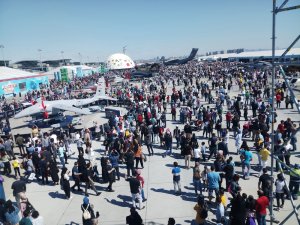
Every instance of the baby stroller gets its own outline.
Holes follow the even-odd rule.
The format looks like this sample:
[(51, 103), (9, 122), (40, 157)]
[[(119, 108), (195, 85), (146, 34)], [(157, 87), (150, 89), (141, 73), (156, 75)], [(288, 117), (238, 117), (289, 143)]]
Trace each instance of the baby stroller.
[(250, 123), (248, 122), (243, 125), (242, 136), (244, 138), (250, 138), (251, 136), (250, 127)]

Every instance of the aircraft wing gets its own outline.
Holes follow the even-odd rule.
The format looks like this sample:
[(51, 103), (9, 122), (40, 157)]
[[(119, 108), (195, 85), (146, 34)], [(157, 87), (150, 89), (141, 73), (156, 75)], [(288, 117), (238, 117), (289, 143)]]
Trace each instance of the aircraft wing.
[(106, 96), (98, 96), (97, 98), (100, 100), (106, 100), (117, 101), (118, 99), (110, 97), (105, 95)]
[(88, 110), (90, 109), (83, 109), (77, 108), (73, 106), (68, 105), (56, 104), (57, 105), (53, 106), (53, 109), (57, 109), (61, 110), (74, 112), (78, 114), (90, 114), (92, 113)]
[(43, 112), (40, 107), (36, 104), (24, 109), (15, 115), (14, 118), (18, 119), (19, 118), (30, 116), (41, 113), (42, 112)]

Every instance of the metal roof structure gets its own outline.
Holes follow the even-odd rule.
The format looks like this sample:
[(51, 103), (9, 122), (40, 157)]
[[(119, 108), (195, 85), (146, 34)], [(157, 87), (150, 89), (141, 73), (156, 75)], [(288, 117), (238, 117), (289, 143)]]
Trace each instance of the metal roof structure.
[[(219, 54), (215, 55), (203, 56), (199, 57), (198, 60), (203, 60), (212, 59), (216, 60), (217, 59), (226, 59), (233, 58), (231, 59), (238, 58), (253, 58), (266, 57), (271, 58), (272, 56), (272, 50), (267, 50), (265, 51), (250, 51), (242, 52), (238, 54), (237, 53)], [(300, 48), (292, 48), (286, 55), (285, 57), (291, 57), (295, 56), (300, 57)], [(285, 49), (281, 49), (283, 50), (276, 50), (275, 53), (275, 57), (280, 57), (285, 51)]]
[(2, 67), (4, 66), (0, 67), (0, 82), (11, 80), (23, 79), (27, 78), (31, 78), (40, 76), (44, 76), (42, 75), (37, 73), (33, 73), (17, 69), (10, 68), (8, 67)]

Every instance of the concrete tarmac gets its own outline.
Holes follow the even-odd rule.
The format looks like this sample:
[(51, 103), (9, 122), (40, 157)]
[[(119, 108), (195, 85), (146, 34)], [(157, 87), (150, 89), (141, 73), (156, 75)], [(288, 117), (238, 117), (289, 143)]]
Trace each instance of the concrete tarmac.
[[(195, 219), (196, 213), (193, 208), (196, 203), (196, 197), (192, 183), (192, 169), (184, 169), (184, 159), (180, 155), (180, 150), (173, 150), (174, 155), (162, 158), (161, 154), (165, 151), (156, 144), (154, 148), (155, 155), (147, 158), (142, 171), (142, 175), (145, 180), (145, 193), (148, 200), (144, 203), (145, 209), (138, 211), (144, 221), (144, 224), (162, 225), (167, 223), (169, 217), (175, 218), (177, 224), (191, 224), (192, 219)], [(27, 185), (27, 195), (30, 201), (44, 218), (45, 224), (49, 225), (82, 224), (82, 212), (80, 208), (84, 196), (83, 193), (73, 192), (71, 200), (66, 200), (60, 186), (43, 185), (37, 184), (35, 181)], [(103, 193), (97, 197), (92, 190), (88, 190), (90, 197), (90, 203), (94, 205), (94, 209), (100, 213), (99, 224), (110, 225), (117, 225), (126, 224), (126, 218), (130, 213), (130, 208), (132, 205), (129, 184), (124, 178), (126, 171), (125, 165), (120, 165), (120, 171), (122, 175), (121, 180), (113, 184), (113, 188), (116, 192), (105, 192), (106, 184), (97, 183), (96, 188)], [(250, 180), (239, 179), (242, 191), (257, 198), (258, 171), (253, 167), (251, 174)], [(182, 195), (178, 196), (174, 195), (171, 169), (174, 161), (178, 161), (182, 169), (181, 176)], [(278, 118), (277, 121), (289, 117), (294, 121), (299, 121), (300, 117), (296, 110), (277, 109)], [(273, 211), (277, 220), (282, 221), (292, 212), (291, 202), (287, 199), (284, 208), (279, 211)], [(101, 174), (100, 159), (104, 152), (103, 142), (93, 141), (93, 147), (99, 171)], [(7, 198), (14, 200), (11, 188), (11, 183), (16, 179), (4, 177), (5, 180), (4, 185)], [(229, 150), (236, 162), (240, 162), (239, 156), (235, 154), (236, 150), (232, 133), (230, 133)], [(171, 116), (169, 107), (168, 105), (167, 126), (172, 132), (177, 124), (183, 130), (183, 125), (171, 121)], [(214, 209), (209, 211), (207, 224), (216, 224), (215, 221)], [(288, 221), (281, 224), (298, 224), (294, 214)], [(67, 166), (71, 169), (77, 157), (77, 154), (71, 157)], [(229, 95), (234, 96), (238, 94), (238, 87), (235, 85)], [(292, 163), (299, 162), (299, 155), (294, 155), (290, 158)], [(195, 132), (200, 144), (202, 140), (202, 132)], [(16, 120), (10, 120), (13, 126), (17, 123), (23, 123)], [(253, 165), (257, 164), (258, 162), (255, 152), (254, 157)], [(103, 113), (99, 113), (99, 122), (103, 121), (103, 117)], [(76, 145), (72, 143), (71, 148), (77, 153)], [(241, 166), (236, 166), (236, 171), (241, 174)], [(148, 152), (144, 145), (142, 149), (148, 157)], [(253, 146), (253, 141), (248, 141), (248, 146)], [(211, 165), (214, 160), (210, 160), (206, 165)], [(169, 85), (167, 93), (171, 93), (171, 88)], [(203, 170), (204, 162), (200, 166), (201, 171)], [(226, 192), (226, 196), (230, 199), (231, 196)], [(241, 126), (245, 123), (242, 117)], [(15, 147), (15, 153), (20, 151)], [(295, 205), (299, 205), (299, 200), (297, 200)], [(177, 120), (179, 120), (179, 113), (177, 113)], [(207, 191), (203, 194), (207, 197)], [(299, 132), (297, 137), (300, 141)], [(95, 118), (95, 115), (89, 116)], [(172, 146), (175, 147), (175, 141)], [(249, 113), (251, 117), (251, 109)], [(207, 143), (207, 139), (203, 140)], [(289, 180), (289, 176), (285, 177)], [(71, 185), (74, 181), (70, 181)], [(84, 189), (84, 185), (80, 188)], [(17, 131), (12, 131), (16, 134)]]

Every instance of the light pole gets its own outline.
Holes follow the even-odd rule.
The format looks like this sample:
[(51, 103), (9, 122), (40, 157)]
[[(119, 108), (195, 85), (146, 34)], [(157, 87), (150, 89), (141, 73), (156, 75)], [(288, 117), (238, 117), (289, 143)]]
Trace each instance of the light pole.
[(82, 64), (82, 56), (80, 52), (77, 54), (79, 55), (80, 65)]
[(123, 46), (123, 54), (125, 54), (127, 49), (127, 45)]
[(4, 56), (4, 45), (0, 45), (0, 46), (2, 53), (2, 55), (5, 68), (6, 66), (6, 62)]
[(61, 53), (64, 66), (65, 64), (64, 55), (64, 51), (61, 51)]
[(43, 71), (43, 67), (41, 54), (42, 50), (40, 49), (38, 49), (39, 54), (40, 62), (41, 71)]

